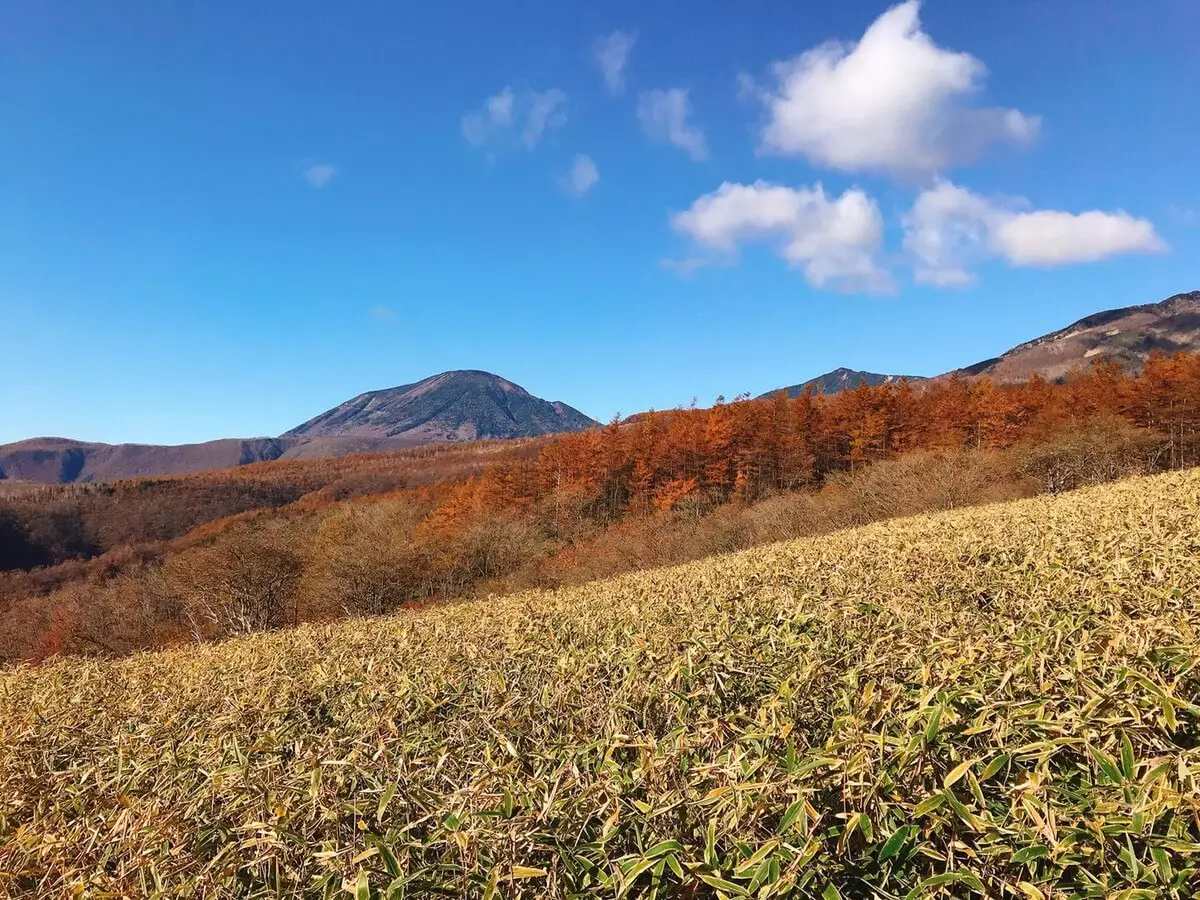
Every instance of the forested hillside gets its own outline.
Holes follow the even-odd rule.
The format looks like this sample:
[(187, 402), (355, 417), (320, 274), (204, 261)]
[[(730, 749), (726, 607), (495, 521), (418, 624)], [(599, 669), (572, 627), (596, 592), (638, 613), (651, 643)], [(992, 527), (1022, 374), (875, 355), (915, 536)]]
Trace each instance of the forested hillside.
[[(321, 462), (268, 463), (190, 478), (139, 482), (40, 499), (27, 495), (3, 502), (7, 547), (25, 548), (9, 564), (58, 563), (2, 576), (5, 613), (0, 629), (0, 652), (10, 658), (41, 658), (60, 651), (120, 653), (135, 648), (227, 635), (477, 593), (566, 583), (897, 515), (1072, 488), (1129, 474), (1187, 467), (1200, 461), (1200, 356), (1152, 357), (1140, 376), (1102, 364), (1055, 384), (1036, 378), (1018, 386), (958, 378), (915, 385), (887, 383), (832, 395), (804, 394), (645, 414), (588, 431), (525, 443), (496, 443)], [(59, 559), (101, 552), (91, 563)]]

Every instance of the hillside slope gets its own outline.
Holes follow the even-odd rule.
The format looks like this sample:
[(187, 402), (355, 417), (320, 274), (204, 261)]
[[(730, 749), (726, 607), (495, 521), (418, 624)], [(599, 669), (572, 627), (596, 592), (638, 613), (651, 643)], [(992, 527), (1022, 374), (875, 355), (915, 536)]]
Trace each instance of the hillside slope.
[(260, 897), (347, 890), (360, 897), (445, 894), (483, 896), (833, 896), (900, 896), (940, 885), (991, 896), (1080, 896), (1186, 897), (1199, 876), (1200, 689), (1200, 471), (1193, 470), (1039, 499), (891, 522), (555, 592), (535, 592), (326, 627), (312, 627), (109, 663), (73, 660), (0, 675), (0, 874), (0, 892), (53, 895), (85, 882), (96, 892)]
[(1152, 353), (1158, 351), (1167, 354), (1200, 351), (1200, 290), (1176, 295), (1159, 302), (1104, 311), (1086, 317), (1064, 328), (1019, 345), (996, 357), (959, 370), (967, 375), (987, 375), (999, 382), (1025, 381), (1037, 374), (1051, 380), (1064, 376), (1073, 368), (1086, 366), (1097, 360), (1112, 361), (1131, 371), (1138, 371)]
[[(1103, 311), (1088, 316), (1066, 327), (1023, 343), (997, 356), (935, 377), (947, 378), (954, 374), (973, 376), (986, 375), (998, 382), (1024, 382), (1036, 375), (1051, 380), (1061, 378), (1075, 368), (1084, 368), (1098, 360), (1110, 360), (1133, 372), (1138, 372), (1152, 353), (1200, 352), (1200, 291), (1174, 295), (1162, 301)], [(922, 376), (888, 375), (845, 368), (839, 368), (804, 382), (766, 392), (760, 397), (768, 397), (782, 389), (791, 397), (800, 396), (808, 386), (815, 392), (829, 394), (852, 389), (863, 383), (874, 386), (904, 379), (913, 383), (929, 380)]]
[(284, 438), (314, 438), (347, 437), (404, 439), (416, 443), (525, 437), (587, 429), (597, 423), (565, 403), (542, 400), (502, 377), (479, 371), (467, 370), (442, 373), (412, 384), (362, 394), (285, 433)]
[(275, 438), (227, 439), (184, 445), (102, 444), (62, 438), (36, 438), (0, 446), (0, 479), (48, 483), (85, 483), (142, 477), (188, 474), (272, 460), (316, 460), (362, 453), (389, 452), (426, 444), (540, 436), (589, 428), (597, 423), (567, 404), (542, 400), (501, 377), (478, 371), (446, 372), (409, 385), (360, 395)]

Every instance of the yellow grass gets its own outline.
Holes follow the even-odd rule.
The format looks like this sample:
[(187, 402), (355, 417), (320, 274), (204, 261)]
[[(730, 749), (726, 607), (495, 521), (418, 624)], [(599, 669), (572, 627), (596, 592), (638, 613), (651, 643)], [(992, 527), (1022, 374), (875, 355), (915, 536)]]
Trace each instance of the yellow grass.
[(0, 673), (0, 894), (39, 896), (433, 896), (839, 896), (1194, 897), (1200, 844), (1200, 472), (1136, 479), (1066, 495), (885, 523), (555, 592), (531, 593), (106, 662), (74, 660)]

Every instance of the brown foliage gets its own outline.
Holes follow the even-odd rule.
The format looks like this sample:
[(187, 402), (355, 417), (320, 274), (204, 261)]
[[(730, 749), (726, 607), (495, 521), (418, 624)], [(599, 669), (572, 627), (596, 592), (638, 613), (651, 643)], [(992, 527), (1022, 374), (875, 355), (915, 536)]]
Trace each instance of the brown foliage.
[(519, 587), (578, 581), (888, 518), (1051, 491), (1200, 462), (1200, 356), (1157, 357), (1137, 377), (1102, 365), (1055, 384), (1036, 378), (1021, 386), (954, 378), (913, 387), (901, 382), (828, 396), (807, 394), (652, 413), (560, 438), (430, 448), (321, 461), (279, 461), (202, 475), (57, 490), (0, 502), (0, 532), (7, 560), (17, 565), (106, 551), (91, 562), (70, 561), (27, 573), (0, 573), (0, 657), (35, 658), (58, 652), (123, 652), (195, 635), (213, 637), (271, 628), (301, 620), (387, 612), (409, 603)]

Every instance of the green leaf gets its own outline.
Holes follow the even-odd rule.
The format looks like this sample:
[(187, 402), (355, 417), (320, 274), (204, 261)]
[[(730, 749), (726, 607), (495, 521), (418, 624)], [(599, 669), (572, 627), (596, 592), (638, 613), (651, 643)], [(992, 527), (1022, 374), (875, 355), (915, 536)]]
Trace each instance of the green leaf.
[(981, 894), (986, 890), (979, 878), (972, 873), (958, 871), (942, 873), (926, 878), (907, 894), (905, 900), (915, 900), (930, 888), (944, 885), (957, 883), (966, 884)]
[(968, 759), (957, 766), (948, 773), (943, 782), (943, 787), (948, 789), (965, 775), (968, 770), (979, 760), (975, 759)]
[(673, 854), (666, 856), (667, 867), (682, 881), (685, 877), (685, 873), (677, 857)]
[(932, 744), (937, 736), (944, 710), (943, 706), (940, 704), (933, 710), (925, 732), (925, 739), (927, 744)]
[(655, 859), (665, 854), (679, 851), (683, 849), (683, 845), (679, 842), (675, 840), (666, 840), (654, 846), (643, 855), (644, 858), (651, 859)]
[(377, 841), (375, 845), (389, 875), (396, 876), (400, 876), (404, 874), (398, 861), (388, 846), (381, 841)]
[(1023, 864), (1030, 861), (1042, 858), (1050, 854), (1050, 848), (1040, 845), (1032, 845), (1020, 849), (1015, 852), (1012, 857), (1013, 863)]
[(623, 879), (622, 886), (617, 896), (619, 898), (625, 896), (631, 889), (634, 885), (637, 879), (645, 872), (655, 865), (656, 859), (644, 857), (635, 861), (624, 874)]
[(698, 877), (705, 883), (719, 891), (737, 896), (748, 896), (747, 891), (742, 887), (733, 882), (723, 879), (718, 876), (707, 873), (699, 873)]
[(1126, 779), (1132, 779), (1134, 771), (1134, 750), (1128, 732), (1122, 731), (1122, 737), (1121, 760), (1123, 773)]
[(1102, 751), (1096, 748), (1088, 746), (1090, 754), (1108, 780), (1114, 783), (1119, 783), (1122, 779), (1122, 774), (1113, 759)]
[(915, 817), (921, 817), (937, 809), (945, 803), (947, 797), (943, 791), (929, 797), (917, 804), (911, 813)]
[(764, 883), (768, 880), (771, 872), (771, 864), (772, 860), (764, 858), (758, 866), (748, 887), (748, 892), (753, 895), (759, 888)]
[(782, 834), (786, 834), (790, 827), (802, 816), (807, 819), (805, 807), (806, 802), (802, 799), (796, 801), (789, 806), (781, 819), (776, 833)]
[(1153, 847), (1151, 850), (1151, 855), (1155, 862), (1158, 872), (1159, 880), (1165, 883), (1169, 882), (1174, 874), (1168, 854), (1160, 847)]
[(987, 765), (980, 774), (978, 780), (982, 782), (986, 781), (992, 777), (1009, 763), (1011, 759), (1010, 755), (1006, 753), (994, 757)]
[(778, 845), (778, 841), (770, 841), (761, 847), (750, 857), (737, 868), (734, 874), (734, 878), (744, 878), (752, 876), (759, 863), (767, 857)]
[(383, 816), (391, 800), (394, 796), (397, 790), (398, 784), (393, 781), (385, 790), (382, 795), (378, 804), (375, 817), (377, 823), (382, 821)]
[(705, 853), (705, 862), (710, 868), (719, 869), (719, 863), (716, 853), (716, 819), (709, 821), (706, 832)]
[(906, 825), (902, 825), (895, 830), (884, 843), (879, 851), (878, 858), (880, 862), (886, 861), (898, 854), (905, 843), (911, 830), (916, 826)]

